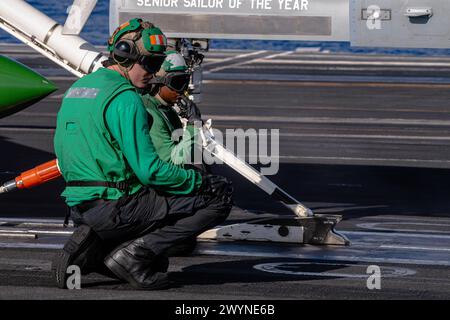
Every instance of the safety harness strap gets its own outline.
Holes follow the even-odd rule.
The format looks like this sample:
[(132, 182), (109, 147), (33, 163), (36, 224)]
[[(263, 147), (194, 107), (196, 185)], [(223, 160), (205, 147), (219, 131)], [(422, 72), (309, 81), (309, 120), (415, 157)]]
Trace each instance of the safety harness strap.
[(130, 190), (131, 186), (131, 181), (109, 182), (107, 181), (70, 181), (66, 183), (67, 187), (100, 187), (115, 188), (121, 190), (119, 191), (127, 192)]

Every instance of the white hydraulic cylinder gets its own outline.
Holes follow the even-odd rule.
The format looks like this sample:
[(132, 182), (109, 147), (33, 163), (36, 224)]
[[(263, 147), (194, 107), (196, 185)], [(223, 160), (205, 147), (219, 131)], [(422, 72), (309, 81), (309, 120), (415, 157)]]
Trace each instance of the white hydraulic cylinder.
[(232, 168), (240, 174), (263, 190), (273, 198), (280, 201), (284, 205), (295, 213), (299, 217), (310, 217), (314, 215), (312, 211), (278, 186), (247, 163), (239, 158), (215, 140), (211, 125), (213, 120), (209, 119), (203, 126), (199, 132), (203, 142), (203, 147), (216, 157)]
[(16, 37), (23, 41), (27, 39), (35, 42), (41, 46), (47, 48), (55, 53), (62, 63), (65, 63), (75, 70), (83, 74), (87, 74), (96, 70), (102, 66), (101, 62), (107, 58), (101, 52), (84, 39), (76, 35), (64, 35), (62, 32), (64, 27), (23, 0), (0, 0), (0, 16), (1, 22), (7, 26), (9, 30), (2, 26), (7, 31), (15, 36), (14, 31), (20, 34)]

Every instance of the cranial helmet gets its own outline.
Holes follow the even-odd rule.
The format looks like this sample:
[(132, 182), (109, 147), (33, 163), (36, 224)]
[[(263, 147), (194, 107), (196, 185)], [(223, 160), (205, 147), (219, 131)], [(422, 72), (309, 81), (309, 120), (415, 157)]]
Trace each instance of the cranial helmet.
[(108, 40), (108, 49), (114, 61), (121, 65), (127, 66), (128, 65), (137, 62), (142, 56), (158, 56), (163, 58), (165, 57), (164, 52), (167, 46), (167, 39), (160, 29), (149, 22), (145, 22), (136, 18), (126, 22), (117, 28)]
[(173, 90), (180, 92), (187, 90), (190, 80), (190, 74), (186, 63), (184, 58), (181, 54), (176, 51), (165, 51), (166, 57), (162, 65), (160, 70), (156, 73), (157, 79), (161, 85), (164, 85), (168, 87)]

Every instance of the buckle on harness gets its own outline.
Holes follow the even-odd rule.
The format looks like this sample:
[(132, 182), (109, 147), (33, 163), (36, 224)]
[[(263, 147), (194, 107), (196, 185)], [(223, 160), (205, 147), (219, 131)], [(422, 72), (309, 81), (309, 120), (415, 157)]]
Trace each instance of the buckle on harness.
[(119, 182), (116, 182), (114, 187), (118, 189), (123, 192), (128, 193), (129, 193), (130, 189), (131, 189), (131, 185), (127, 182), (123, 181)]

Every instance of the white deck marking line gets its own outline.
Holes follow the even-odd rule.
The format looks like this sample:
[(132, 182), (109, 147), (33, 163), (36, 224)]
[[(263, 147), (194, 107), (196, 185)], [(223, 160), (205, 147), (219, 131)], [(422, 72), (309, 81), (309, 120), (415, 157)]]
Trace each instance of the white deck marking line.
[[(415, 216), (396, 216), (398, 217), (392, 216), (370, 216), (368, 217), (364, 217), (364, 219), (368, 219), (371, 220), (375, 219), (388, 220), (394, 220), (398, 221), (399, 220), (418, 221), (425, 221), (423, 220), (429, 221), (430, 217), (426, 216), (419, 218)], [(437, 216), (432, 216), (433, 220), (445, 221), (446, 223), (450, 223), (450, 218), (448, 218)]]
[(208, 65), (210, 65), (219, 64), (228, 62), (243, 58), (249, 57), (267, 52), (266, 50), (260, 50), (258, 51), (254, 51), (231, 56), (227, 58), (221, 59), (217, 62), (213, 62)]
[(338, 82), (336, 81), (325, 81), (320, 79), (314, 80), (291, 80), (287, 79), (284, 81), (276, 80), (247, 80), (244, 78), (240, 79), (203, 80), (203, 84), (237, 84), (256, 85), (261, 86), (261, 84), (273, 85), (287, 87), (330, 87), (334, 88), (338, 87), (351, 88), (355, 87), (372, 88), (406, 88), (410, 89), (414, 88), (425, 89), (423, 88), (439, 89), (441, 88), (446, 89), (450, 88), (450, 83), (443, 84), (435, 83), (422, 83), (418, 82), (414, 83), (402, 83), (402, 81), (394, 82), (377, 82), (365, 80), (345, 81)]
[[(378, 107), (370, 107), (366, 108), (360, 107), (356, 107), (352, 105), (348, 105), (344, 106), (340, 105), (336, 106), (314, 105), (297, 105), (293, 104), (287, 105), (282, 105), (278, 104), (275, 106), (271, 105), (251, 104), (244, 103), (246, 104), (235, 104), (234, 106), (236, 107), (260, 109), (285, 109), (294, 110), (333, 111), (340, 112), (344, 111), (351, 112), (357, 111), (385, 113), (399, 112), (404, 113), (444, 113), (448, 116), (448, 110), (444, 109), (432, 109), (432, 106), (421, 106), (421, 109), (408, 108), (393, 106), (385, 105), (380, 108)], [(216, 101), (208, 101), (208, 108), (224, 108), (228, 107), (224, 104)], [(205, 80), (204, 82), (212, 83), (217, 80)]]
[[(278, 53), (267, 56), (263, 58), (259, 58), (264, 60), (269, 59), (273, 59), (279, 57), (291, 55), (291, 54), (295, 52), (293, 51), (285, 51), (287, 52)], [(285, 60), (280, 60), (283, 61)]]
[[(351, 75), (329, 74), (316, 75), (312, 74), (301, 74), (306, 69), (316, 71), (328, 71), (331, 69), (334, 71), (348, 71), (355, 72), (370, 71), (368, 67), (366, 68), (347, 66), (332, 66), (322, 65), (318, 66), (302, 65), (298, 64), (294, 65), (281, 65), (275, 64), (270, 66), (258, 64), (254, 64), (255, 60), (251, 60), (252, 64), (248, 64), (240, 65), (236, 68), (240, 70), (243, 75), (251, 74), (253, 69), (258, 71), (259, 78), (263, 75), (267, 74), (268, 76), (262, 79), (268, 80), (273, 76), (278, 77), (274, 79), (280, 79), (284, 72), (278, 72), (288, 69), (291, 71), (299, 71), (300, 74), (292, 72), (286, 76), (286, 80), (294, 81), (310, 79), (335, 79), (336, 82), (338, 78), (344, 79), (341, 81), (345, 81), (349, 79), (358, 80), (358, 82), (364, 81), (368, 82), (372, 79), (384, 80), (388, 79), (389, 83), (404, 82), (408, 79), (406, 83), (418, 83), (424, 79), (433, 80), (433, 83), (440, 83), (438, 82), (448, 83), (448, 79), (442, 76), (418, 75), (410, 77), (404, 76), (397, 77), (394, 75), (369, 75), (355, 74)], [(418, 72), (422, 71), (421, 67), (413, 69), (412, 68), (408, 71)], [(385, 70), (379, 69), (373, 70), (380, 72)], [(264, 74), (261, 70), (265, 70)]]
[(255, 62), (269, 64), (289, 64), (326, 65), (339, 65), (362, 66), (382, 66), (391, 67), (395, 66), (404, 67), (450, 67), (450, 63), (446, 62), (411, 62), (403, 61), (405, 62), (383, 61), (359, 61), (337, 60), (306, 60), (302, 59), (294, 60), (282, 59), (284, 60), (278, 59), (266, 60), (266, 58), (260, 58), (252, 61)]
[[(375, 222), (373, 223), (360, 223), (356, 225), (358, 227), (371, 230), (388, 231), (410, 232), (414, 232), (419, 231), (416, 229), (403, 229), (396, 227), (390, 227), (382, 226), (388, 224), (388, 225), (393, 223), (389, 222)], [(396, 225), (406, 225), (429, 226), (442, 226), (450, 228), (450, 224), (434, 224), (424, 223), (416, 222), (418, 223), (410, 222), (397, 222)], [(424, 233), (439, 233), (450, 234), (450, 230), (441, 230), (425, 229)], [(425, 228), (420, 228), (423, 229)]]
[(57, 235), (72, 235), (73, 231), (68, 231), (70, 230), (65, 231), (51, 230), (40, 230), (32, 229), (28, 231), (36, 234), (40, 234)]
[(359, 124), (394, 125), (417, 125), (440, 126), (450, 126), (450, 120), (436, 120), (414, 119), (390, 118), (344, 118), (322, 117), (294, 117), (272, 116), (254, 116), (238, 115), (234, 116), (222, 115), (213, 115), (205, 114), (204, 119), (211, 118), (215, 120), (230, 121), (236, 120), (240, 121), (273, 122), (301, 123), (304, 124), (314, 123), (337, 124)]
[(21, 223), (19, 222), (30, 223), (60, 223), (62, 226), (65, 217), (59, 218), (17, 218), (2, 217), (1, 219), (0, 217), (0, 222)]
[(24, 111), (26, 112), (20, 112), (10, 116), (10, 118), (16, 117), (14, 118), (23, 117), (40, 117), (38, 116), (45, 117), (55, 117), (57, 116), (57, 112), (52, 113), (48, 112), (30, 112)]
[(357, 54), (339, 53), (339, 55), (325, 53), (318, 53), (310, 52), (312, 53), (295, 52), (291, 57), (300, 59), (309, 58), (318, 59), (322, 58), (322, 60), (329, 60), (333, 58), (337, 58), (346, 61), (385, 61), (389, 62), (390, 61), (394, 62), (398, 61), (421, 62), (425, 61), (434, 62), (446, 62), (450, 63), (450, 60), (446, 57), (442, 56), (442, 57), (437, 56), (421, 57), (422, 59), (412, 56), (404, 56), (382, 55), (365, 55)]
[(20, 128), (4, 127), (0, 127), (0, 131), (5, 132), (35, 132), (48, 133), (52, 133), (56, 130), (53, 128)]
[(310, 259), (324, 261), (339, 261), (358, 262), (381, 263), (400, 264), (423, 265), (433, 265), (450, 266), (450, 261), (440, 260), (429, 260), (386, 258), (377, 258), (351, 255), (347, 256), (327, 256), (323, 254), (318, 255), (310, 254), (282, 253), (252, 252), (241, 250), (234, 251), (230, 250), (205, 249), (197, 249), (196, 253), (214, 255), (237, 256), (258, 257), (281, 258)]
[(24, 249), (62, 249), (64, 246), (64, 244), (59, 244), (39, 243), (33, 243), (19, 242), (15, 242), (13, 243), (0, 243), (0, 248)]
[[(396, 224), (409, 225), (418, 225), (435, 226), (446, 226), (450, 227), (450, 224), (448, 223), (438, 223), (420, 222), (399, 222)], [(372, 224), (388, 224), (391, 222), (378, 222), (376, 223), (369, 223)]]
[[(206, 70), (202, 73), (207, 74), (215, 72), (232, 67), (241, 65), (245, 64), (250, 63), (255, 60), (254, 59), (250, 59), (252, 60), (249, 60), (232, 64), (218, 67), (208, 70)], [(222, 60), (220, 63), (227, 62), (243, 58), (245, 58), (265, 53), (268, 52), (265, 50), (261, 50), (255, 52), (244, 54)]]
[(450, 160), (437, 160), (415, 159), (409, 159), (387, 158), (372, 158), (350, 157), (334, 157), (312, 156), (286, 156), (282, 155), (279, 159), (302, 160), (329, 160), (352, 161), (365, 161), (388, 162), (395, 162), (412, 163), (416, 164), (418, 163), (441, 164), (449, 164)]
[(279, 136), (294, 137), (306, 137), (329, 138), (344, 138), (367, 139), (386, 139), (421, 140), (427, 140), (446, 141), (450, 141), (450, 136), (415, 136), (393, 135), (381, 135), (359, 134), (314, 134), (304, 133), (306, 134), (300, 133), (280, 133)]
[(418, 238), (435, 239), (439, 239), (450, 240), (450, 236), (445, 235), (441, 235), (422, 233), (406, 233), (391, 232), (387, 233), (383, 232), (375, 232), (355, 231), (338, 231), (341, 233), (347, 236), (351, 237), (352, 235), (359, 236), (370, 236), (391, 237), (405, 237)]
[[(330, 157), (310, 156), (306, 157), (302, 156), (282, 155), (278, 158), (289, 160), (295, 159), (296, 160), (306, 160), (304, 159), (313, 160), (329, 160), (329, 159), (341, 161), (374, 161), (378, 162), (382, 161), (389, 162), (410, 162), (416, 164), (424, 163), (439, 164), (441, 163), (444, 164), (450, 163), (450, 160), (434, 160), (412, 159), (400, 159), (394, 158), (392, 159), (374, 158), (338, 157)], [(261, 157), (257, 155), (247, 154), (246, 153), (245, 158), (246, 161), (258, 161)], [(239, 158), (244, 159), (244, 156)]]
[(203, 63), (202, 62), (202, 66), (206, 66), (217, 63), (218, 62), (220, 62), (227, 58), (218, 58), (206, 57)]
[[(333, 277), (346, 278), (363, 278), (367, 280), (368, 276), (363, 269), (363, 273), (344, 273), (325, 271), (321, 272), (309, 271), (303, 271), (287, 270), (278, 267), (289, 266), (305, 266), (314, 265), (323, 266), (354, 267), (356, 265), (342, 263), (338, 264), (334, 263), (325, 263), (303, 262), (277, 262), (275, 263), (265, 263), (252, 266), (254, 269), (265, 272), (299, 276), (297, 275), (306, 276)], [(383, 266), (382, 270), (383, 278), (401, 277), (415, 275), (417, 271), (409, 269), (394, 267), (387, 267)], [(370, 265), (363, 265), (359, 264), (355, 267), (364, 268), (366, 268)]]
[(392, 249), (411, 250), (415, 250), (434, 251), (439, 251), (450, 252), (450, 248), (441, 248), (425, 247), (407, 246), (388, 245), (381, 245), (380, 248)]

